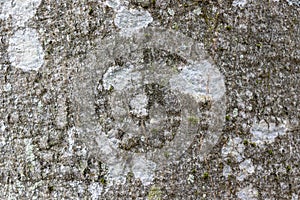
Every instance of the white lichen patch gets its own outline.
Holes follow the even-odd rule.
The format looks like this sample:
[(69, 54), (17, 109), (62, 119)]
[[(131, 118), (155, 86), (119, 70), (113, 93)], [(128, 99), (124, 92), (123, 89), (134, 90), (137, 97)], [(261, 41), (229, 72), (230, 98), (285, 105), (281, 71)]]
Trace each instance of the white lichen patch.
[[(182, 34), (158, 29), (147, 28), (135, 33), (134, 37), (126, 37), (121, 33), (115, 36), (109, 37), (101, 41), (99, 52), (92, 52), (86, 61), (88, 68), (93, 70), (81, 73), (80, 76), (89, 78), (91, 74), (97, 73), (98, 80), (84, 80), (79, 78), (75, 86), (84, 86), (74, 92), (76, 102), (85, 108), (75, 115), (86, 117), (76, 122), (76, 126), (82, 130), (82, 134), (90, 149), (102, 159), (108, 168), (108, 186), (115, 184), (125, 184), (128, 173), (132, 173), (135, 179), (140, 179), (145, 186), (151, 184), (155, 176), (155, 172), (163, 168), (171, 162), (176, 160), (189, 148), (198, 130), (197, 126), (200, 120), (204, 121), (209, 127), (205, 131), (205, 137), (202, 142), (199, 157), (204, 158), (216, 143), (221, 135), (226, 112), (224, 78), (211, 61), (207, 59), (201, 45)], [(175, 60), (182, 70), (174, 70), (174, 66), (169, 66), (164, 58), (150, 61), (141, 58), (146, 47), (151, 49), (164, 50), (182, 57), (187, 63)], [(117, 11), (117, 20), (124, 20), (116, 23), (121, 27), (121, 31), (143, 27), (152, 20), (151, 16), (142, 11), (133, 11), (139, 15), (146, 15), (150, 18), (147, 23), (142, 22), (132, 26), (128, 21), (128, 16), (135, 23), (140, 21), (139, 16), (135, 16), (127, 10)], [(125, 58), (123, 63), (113, 66), (102, 60), (112, 61), (118, 58)], [(94, 112), (92, 101), (96, 101), (99, 109), (99, 114)], [(93, 94), (95, 85), (87, 84), (92, 82), (97, 82), (97, 97)], [(206, 108), (199, 108), (199, 103), (207, 103)], [(95, 123), (95, 115), (101, 120)], [(197, 49), (191, 53), (193, 47)], [(153, 37), (146, 38), (147, 34)], [(189, 182), (193, 182), (191, 176)]]
[(298, 0), (286, 0), (290, 6), (291, 5), (300, 6), (300, 1)]
[(222, 82), (221, 76), (219, 72), (217, 72), (212, 68), (211, 63), (207, 61), (203, 61), (194, 65), (185, 66), (182, 70), (180, 74), (173, 76), (170, 80), (170, 84), (172, 89), (181, 91), (185, 93), (193, 96), (198, 99), (204, 96), (208, 96), (206, 98), (219, 99), (224, 95), (225, 90), (225, 86)]
[(238, 192), (237, 191), (237, 195), (238, 199), (245, 200), (254, 200), (258, 199), (258, 190), (252, 187), (254, 186), (250, 185), (242, 189)]
[(299, 195), (295, 193), (292, 193), (292, 199), (290, 200), (298, 200), (299, 199)]
[(35, 159), (35, 156), (33, 150), (32, 139), (26, 139), (24, 140), (25, 146), (25, 150), (26, 162), (28, 162), (32, 164), (33, 165), (34, 165), (36, 157)]
[(246, 5), (248, 1), (246, 0), (234, 0), (232, 4), (233, 6), (242, 8), (246, 6), (244, 5)]
[(101, 195), (103, 188), (103, 187), (100, 183), (96, 182), (94, 182), (90, 184), (88, 188), (88, 192), (89, 191), (91, 195), (91, 199), (95, 200), (100, 198), (98, 197)]
[(6, 92), (10, 92), (12, 89), (12, 85), (10, 83), (6, 83), (8, 84), (3, 85), (3, 90)]
[(3, 134), (6, 128), (6, 126), (3, 120), (2, 122), (1, 120), (0, 124), (0, 128), (1, 134), (2, 134), (5, 135)]
[(237, 175), (237, 179), (238, 181), (242, 181), (250, 175), (254, 173), (255, 172), (255, 168), (253, 164), (251, 159), (248, 159), (244, 161), (239, 165), (240, 170), (238, 174)]
[(9, 59), (12, 65), (25, 71), (36, 70), (37, 70), (43, 65), (44, 61), (44, 54), (43, 49), (39, 41), (38, 35), (35, 29), (26, 28), (26, 29), (19, 30), (15, 32), (13, 36), (9, 39), (9, 45), (8, 49)]
[(223, 176), (227, 178), (228, 176), (232, 175), (232, 170), (230, 166), (228, 165), (224, 165), (223, 170)]
[(134, 174), (135, 178), (136, 178), (140, 179), (143, 184), (146, 185), (150, 185), (152, 182), (154, 178), (154, 172), (156, 168), (156, 164), (155, 163), (151, 161), (146, 159), (145, 156), (138, 156), (134, 158), (133, 157), (133, 162), (132, 171)]
[(114, 66), (114, 67), (108, 69), (108, 71), (104, 74), (103, 83), (103, 88), (106, 90), (112, 90), (110, 89), (118, 90), (122, 90), (128, 88), (133, 84), (138, 84), (138, 83), (140, 80), (141, 76), (140, 72), (138, 72), (134, 71), (133, 66), (129, 66), (128, 68), (122, 68), (118, 66)]
[(55, 123), (58, 129), (62, 129), (66, 127), (68, 122), (67, 117), (67, 112), (66, 97), (59, 95), (57, 98), (57, 106), (56, 104), (57, 110)]
[(202, 10), (201, 7), (196, 8), (193, 12), (194, 14), (198, 16), (202, 14)]
[(244, 157), (244, 153), (245, 147), (243, 144), (243, 140), (239, 137), (235, 137), (237, 138), (230, 139), (226, 145), (222, 147), (222, 155), (223, 157), (227, 157), (231, 156), (235, 158), (238, 162), (242, 161)]
[(141, 117), (148, 116), (148, 111), (146, 107), (147, 107), (149, 99), (147, 98), (149, 97), (144, 94), (138, 94), (130, 101), (130, 105), (132, 109), (131, 113), (137, 115), (135, 116)]
[(74, 154), (73, 153), (73, 148), (75, 140), (74, 139), (74, 135), (76, 132), (76, 128), (75, 127), (71, 128), (69, 131), (68, 129), (67, 135), (68, 135), (67, 139), (68, 143), (68, 152), (66, 152), (70, 155)]
[(173, 9), (169, 8), (167, 10), (169, 15), (174, 16), (175, 13)]
[(6, 144), (5, 133), (4, 132), (6, 128), (6, 127), (3, 121), (0, 121), (0, 148), (4, 147)]
[(269, 124), (262, 120), (258, 123), (254, 123), (250, 130), (250, 132), (252, 135), (252, 136), (251, 140), (257, 144), (263, 145), (265, 143), (270, 143), (274, 142), (276, 137), (283, 135), (285, 135), (288, 129), (286, 124), (275, 125), (274, 123), (269, 123)]
[(204, 74), (201, 70), (197, 70), (200, 69), (205, 69), (205, 67), (201, 68), (200, 66), (198, 69), (192, 66), (190, 67), (185, 67), (179, 75), (176, 75), (171, 78), (170, 83), (171, 87), (173, 90), (177, 90), (185, 92), (187, 94), (191, 94), (196, 97), (199, 96), (205, 95), (209, 95), (208, 74)]
[(125, 0), (106, 0), (105, 5), (106, 5), (111, 8), (116, 12), (118, 12), (128, 7), (129, 2)]
[(147, 27), (153, 20), (153, 19), (149, 12), (141, 10), (129, 9), (131, 10), (124, 9), (123, 10), (117, 13), (115, 18), (114, 21), (115, 25), (119, 28), (121, 29), (121, 34), (123, 34), (125, 36), (129, 36), (138, 31), (139, 29)]
[(230, 139), (227, 144), (223, 146), (222, 151), (222, 157), (224, 158), (228, 158), (233, 157), (237, 162), (241, 162), (239, 166), (240, 171), (236, 171), (232, 172), (232, 170), (230, 166), (225, 165), (223, 169), (223, 176), (227, 178), (230, 174), (235, 175), (238, 181), (242, 181), (250, 175), (254, 173), (255, 171), (255, 167), (253, 164), (251, 159), (248, 159), (244, 160), (245, 158), (244, 154), (245, 146), (243, 143), (243, 140), (239, 137), (235, 137), (237, 138)]
[(31, 18), (35, 15), (37, 9), (41, 2), (41, 0), (1, 0), (3, 1), (2, 6), (2, 8), (0, 8), (0, 19), (4, 19), (4, 20), (11, 16), (13, 20), (13, 25), (19, 27), (24, 26), (25, 22)]
[(109, 7), (114, 9), (114, 11), (117, 11), (120, 7), (121, 4), (120, 1), (112, 0), (108, 0), (105, 2), (105, 6), (106, 5)]
[(234, 108), (232, 115), (233, 117), (237, 117), (239, 113), (237, 108)]
[(130, 171), (128, 167), (126, 167), (126, 165), (122, 162), (118, 162), (120, 163), (109, 164), (108, 167), (108, 187), (109, 187), (115, 184), (125, 184), (126, 180), (126, 176)]
[(187, 181), (191, 184), (193, 184), (195, 180), (195, 176), (193, 174), (189, 174), (187, 178)]
[(148, 12), (144, 10), (130, 9), (128, 8), (129, 2), (130, 1), (124, 0), (105, 0), (105, 5), (113, 9), (116, 13), (114, 20), (114, 24), (119, 28), (121, 29), (121, 34), (125, 36), (130, 36), (135, 32), (136, 32), (140, 29), (148, 26), (153, 20), (153, 19), (149, 12)]

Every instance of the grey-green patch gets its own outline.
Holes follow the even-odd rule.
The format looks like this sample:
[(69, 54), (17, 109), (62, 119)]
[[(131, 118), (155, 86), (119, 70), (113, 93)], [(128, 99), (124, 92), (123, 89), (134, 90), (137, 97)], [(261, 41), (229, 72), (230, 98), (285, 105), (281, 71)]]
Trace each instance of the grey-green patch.
[(150, 189), (149, 193), (148, 194), (148, 198), (146, 199), (151, 200), (160, 200), (162, 199), (161, 195), (162, 197), (162, 192), (160, 188), (155, 186), (152, 186)]
[[(166, 165), (172, 160), (178, 159), (188, 148), (199, 131), (205, 132), (199, 155), (200, 159), (204, 158), (217, 142), (221, 134), (225, 116), (226, 105), (225, 100), (225, 86), (223, 77), (211, 60), (207, 58), (201, 44), (177, 32), (149, 28), (135, 34), (129, 39), (120, 34), (99, 41), (98, 48), (90, 53), (82, 65), (84, 66), (74, 87), (74, 95), (75, 103), (80, 106), (77, 113), (78, 119), (75, 124), (81, 131), (85, 141), (89, 148), (105, 162), (109, 169), (109, 184), (115, 182), (125, 183), (125, 174), (131, 172), (146, 185), (152, 182), (155, 171)], [(202, 124), (198, 128), (196, 121)], [(101, 118), (102, 124), (98, 123)]]

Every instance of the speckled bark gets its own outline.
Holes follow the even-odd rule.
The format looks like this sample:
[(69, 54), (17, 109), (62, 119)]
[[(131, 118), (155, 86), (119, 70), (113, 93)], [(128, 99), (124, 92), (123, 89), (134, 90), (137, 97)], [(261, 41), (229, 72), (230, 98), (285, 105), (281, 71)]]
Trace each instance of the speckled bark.
[[(236, 1), (219, 1), (123, 0), (43, 1), (33, 0), (15, 1), (5, 0), (0, 3), (0, 199), (223, 199), (298, 199), (300, 186), (299, 156), (300, 86), (300, 11), (299, 2), (295, 0)], [(187, 148), (176, 157), (165, 153), (162, 166), (161, 160), (130, 154), (126, 163), (116, 150), (105, 145), (110, 135), (103, 128), (103, 117), (121, 121), (121, 119), (109, 113), (122, 108), (111, 111), (110, 106), (117, 106), (117, 101), (103, 98), (124, 98), (118, 94), (112, 94), (117, 88), (109, 87), (114, 80), (101, 67), (112, 68), (120, 65), (126, 70), (128, 61), (136, 61), (134, 69), (138, 68), (137, 63), (160, 63), (164, 66), (176, 66), (170, 73), (164, 68), (154, 67), (154, 72), (167, 74), (178, 73), (196, 59), (208, 60), (224, 80), (226, 92), (220, 100), (223, 106), (210, 110), (210, 116), (201, 115), (198, 119), (191, 115), (188, 120), (195, 132)], [(146, 84), (144, 92), (138, 91), (126, 105), (132, 106), (129, 112), (132, 118), (147, 122), (147, 113), (151, 117), (157, 114), (174, 119), (181, 114), (171, 106), (191, 103), (192, 112), (201, 108), (209, 110), (212, 99), (208, 98), (200, 105), (194, 105), (192, 100), (182, 98), (172, 90), (190, 91), (182, 86), (177, 87), (173, 80), (173, 85), (162, 83), (158, 86)], [(136, 151), (150, 151), (173, 140), (173, 136), (162, 135), (157, 142), (136, 144)], [(130, 151), (127, 147), (135, 143), (128, 142), (126, 134), (120, 148)], [(212, 125), (211, 115), (223, 116), (217, 126)], [(131, 165), (123, 170), (112, 170), (112, 165), (122, 167), (122, 162)], [(191, 43), (196, 44), (185, 50), (171, 49), (181, 44), (188, 48)], [(219, 135), (210, 134), (205, 138), (206, 130), (220, 131)], [(205, 151), (202, 145), (205, 140), (213, 141)], [(110, 126), (120, 126), (116, 123), (106, 122), (106, 130), (111, 130)], [(146, 180), (142, 169), (152, 177)], [(167, 41), (172, 41), (168, 48), (162, 46)], [(141, 46), (152, 40), (155, 45)], [(175, 100), (168, 104), (168, 100), (153, 100), (158, 98)], [(112, 178), (120, 174), (122, 181)], [(88, 64), (90, 59), (99, 63)], [(200, 121), (201, 116), (209, 122)], [(172, 120), (175, 128), (178, 121)], [(99, 85), (106, 89), (102, 93)], [(166, 130), (176, 130), (167, 126)], [(153, 172), (153, 163), (157, 166)], [(142, 31), (143, 36), (136, 36)]]

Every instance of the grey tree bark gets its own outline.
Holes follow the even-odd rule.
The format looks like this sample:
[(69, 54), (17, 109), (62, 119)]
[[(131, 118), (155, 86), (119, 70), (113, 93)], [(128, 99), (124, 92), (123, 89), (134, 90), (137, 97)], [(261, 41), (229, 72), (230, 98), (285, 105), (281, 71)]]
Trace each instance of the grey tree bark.
[(300, 4), (298, 0), (273, 0), (255, 1), (245, 0), (223, 1), (205, 0), (201, 1), (123, 0), (83, 0), (77, 1), (63, 0), (1, 0), (0, 8), (0, 199), (230, 199), (298, 199), (300, 183), (299, 163), (300, 79)]

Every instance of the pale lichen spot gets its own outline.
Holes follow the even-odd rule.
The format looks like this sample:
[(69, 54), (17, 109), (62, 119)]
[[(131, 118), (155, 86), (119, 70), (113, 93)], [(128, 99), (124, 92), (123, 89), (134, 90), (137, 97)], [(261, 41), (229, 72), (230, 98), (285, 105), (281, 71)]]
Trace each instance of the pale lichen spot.
[(36, 157), (35, 159), (35, 156), (33, 150), (32, 139), (26, 139), (24, 140), (25, 146), (25, 151), (26, 161), (32, 164), (33, 165), (34, 165)]
[(247, 0), (234, 0), (232, 4), (233, 6), (242, 8), (245, 7), (246, 3), (247, 5)]
[(262, 144), (266, 143), (270, 143), (274, 142), (276, 137), (287, 134), (286, 133), (288, 128), (287, 127), (285, 123), (277, 125), (274, 123), (269, 123), (269, 124), (264, 121), (260, 121), (259, 123), (254, 123), (250, 130), (250, 132), (252, 135), (252, 141), (258, 144), (264, 145)]
[(222, 77), (220, 73), (214, 70), (210, 62), (206, 61), (202, 61), (201, 63), (196, 63), (192, 65), (186, 66), (182, 69), (181, 73), (173, 76), (170, 80), (170, 84), (172, 89), (182, 91), (186, 94), (190, 94), (197, 98), (205, 96), (208, 98), (212, 97), (214, 99), (219, 99), (224, 96), (225, 90), (225, 86), (223, 80), (219, 77)]
[(299, 199), (299, 195), (294, 193), (292, 193), (292, 199), (290, 200), (298, 200)]
[(223, 170), (223, 176), (227, 178), (228, 177), (232, 174), (232, 170), (230, 166), (228, 165), (224, 165)]
[(115, 11), (117, 11), (123, 8), (122, 3), (124, 3), (118, 0), (108, 0), (105, 2), (105, 6), (106, 5), (111, 8)]
[(103, 188), (101, 184), (97, 182), (93, 182), (95, 183), (91, 183), (88, 188), (88, 190), (91, 194), (91, 199), (95, 200), (100, 198), (98, 197), (101, 195)]
[(15, 32), (13, 36), (9, 39), (9, 45), (8, 49), (9, 59), (12, 65), (13, 66), (21, 69), (25, 71), (35, 70), (36, 71), (43, 65), (44, 61), (44, 52), (39, 40), (38, 35), (35, 29), (26, 28), (26, 29), (19, 30)]
[(300, 6), (300, 1), (298, 0), (287, 0), (288, 4), (291, 5)]
[(255, 172), (255, 168), (251, 159), (248, 159), (244, 161), (239, 165), (240, 170), (238, 174), (237, 175), (237, 180), (242, 181), (246, 178), (251, 174), (253, 174)]
[(26, 21), (33, 17), (35, 14), (37, 9), (41, 2), (41, 0), (1, 0), (3, 1), (2, 8), (0, 11), (0, 19), (4, 20), (10, 17), (11, 16), (13, 21), (13, 25), (16, 26), (21, 27), (19, 26), (24, 26)]
[(133, 165), (132, 170), (136, 178), (140, 179), (141, 181), (144, 185), (148, 185), (152, 183), (154, 178), (154, 172), (156, 168), (156, 164), (153, 162), (149, 160), (147, 160), (145, 156), (138, 156), (133, 159)]
[(125, 36), (130, 36), (134, 33), (138, 31), (139, 29), (147, 27), (153, 20), (153, 19), (149, 12), (141, 10), (129, 9), (131, 10), (124, 9), (123, 10), (117, 13), (115, 18), (114, 21), (115, 25), (119, 28), (121, 29), (121, 34)]
[[(163, 31), (159, 29), (142, 29), (132, 38), (123, 36), (125, 32), (139, 29), (147, 26), (153, 18), (146, 11), (124, 10), (117, 10), (115, 23), (121, 30), (119, 34), (114, 37), (109, 37), (100, 42), (101, 52), (92, 52), (90, 57), (84, 62), (92, 68), (79, 76), (89, 77), (96, 71), (98, 79), (93, 81), (86, 79), (87, 83), (83, 84), (81, 78), (74, 86), (83, 85), (87, 86), (92, 82), (97, 82), (97, 94), (96, 99), (92, 87), (76, 89), (76, 101), (83, 105), (86, 119), (76, 122), (76, 126), (84, 131), (82, 136), (89, 146), (105, 163), (108, 169), (107, 180), (107, 186), (118, 184), (125, 184), (128, 173), (133, 174), (135, 179), (139, 179), (144, 186), (153, 183), (156, 171), (164, 168), (170, 161), (179, 159), (182, 154), (189, 148), (197, 132), (194, 128), (201, 122), (204, 126), (200, 129), (206, 132), (199, 155), (203, 159), (217, 142), (222, 133), (226, 107), (225, 101), (225, 85), (223, 76), (210, 60), (206, 60), (205, 51), (198, 51), (191, 55), (192, 47), (198, 47), (203, 46), (183, 35), (172, 31)], [(176, 66), (182, 67), (174, 70), (174, 65), (169, 65), (165, 57), (153, 59), (150, 63), (146, 58), (145, 53), (148, 49), (168, 51)], [(96, 100), (98, 112), (94, 115), (100, 119), (99, 127), (96, 124), (93, 112), (86, 112), (94, 110), (94, 105), (89, 103)], [(147, 41), (147, 48), (136, 43)], [(95, 126), (93, 131), (91, 126), (87, 128), (91, 120)], [(173, 58), (173, 54), (180, 56), (180, 60)], [(188, 182), (194, 182), (191, 175)], [(108, 59), (112, 62), (102, 62)], [(82, 112), (76, 114), (82, 117)], [(116, 63), (119, 58), (122, 62)], [(116, 65), (111, 65), (115, 60)], [(148, 21), (144, 19), (148, 15)], [(148, 34), (153, 36), (148, 38)]]
[(114, 66), (114, 67), (108, 69), (108, 71), (104, 74), (103, 81), (103, 88), (106, 90), (112, 90), (110, 89), (118, 90), (122, 90), (131, 86), (131, 85), (136, 83), (140, 81), (140, 76), (141, 76), (140, 72), (138, 72), (134, 71), (134, 67), (132, 66), (127, 67), (129, 68), (122, 68), (118, 66)]
[(243, 140), (239, 137), (235, 137), (237, 138), (230, 139), (227, 144), (223, 146), (222, 151), (222, 156), (225, 157), (229, 157), (231, 156), (235, 158), (238, 162), (242, 161), (244, 157), (244, 153), (245, 147), (243, 144)]
[(252, 187), (254, 186), (250, 185), (242, 189), (238, 192), (237, 191), (237, 195), (238, 199), (245, 200), (254, 200), (258, 199), (258, 190)]

